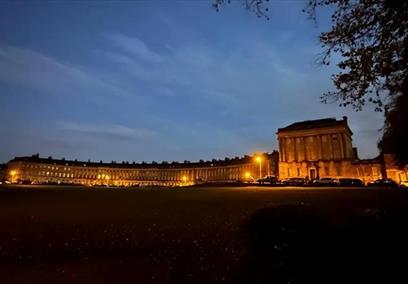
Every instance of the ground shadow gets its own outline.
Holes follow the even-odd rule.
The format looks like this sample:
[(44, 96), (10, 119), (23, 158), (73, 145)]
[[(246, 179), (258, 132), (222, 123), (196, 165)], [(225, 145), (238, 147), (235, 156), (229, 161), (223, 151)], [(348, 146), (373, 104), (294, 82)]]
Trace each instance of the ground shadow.
[(343, 212), (330, 212), (307, 205), (301, 206), (297, 205), (262, 209), (256, 212), (245, 226), (245, 230), (248, 237), (248, 253), (244, 261), (244, 268), (239, 282), (244, 283), (408, 283), (408, 278), (405, 272), (408, 254), (407, 214), (400, 211), (387, 208), (351, 208), (352, 212), (348, 212), (344, 218), (338, 218)]

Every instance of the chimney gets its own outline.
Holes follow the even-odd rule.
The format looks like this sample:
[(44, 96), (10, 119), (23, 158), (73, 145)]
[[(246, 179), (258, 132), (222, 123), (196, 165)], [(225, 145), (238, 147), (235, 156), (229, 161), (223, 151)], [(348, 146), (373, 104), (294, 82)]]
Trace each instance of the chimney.
[(347, 123), (348, 118), (346, 117), (348, 116), (343, 116), (343, 121), (345, 121)]

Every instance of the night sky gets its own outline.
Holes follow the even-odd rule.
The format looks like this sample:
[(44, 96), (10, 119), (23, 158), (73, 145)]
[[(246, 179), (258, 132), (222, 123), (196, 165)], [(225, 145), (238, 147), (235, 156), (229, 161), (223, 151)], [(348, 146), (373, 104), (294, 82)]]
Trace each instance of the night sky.
[(271, 151), (278, 148), (275, 134), (278, 128), (300, 120), (348, 116), (355, 144), (362, 158), (373, 157), (378, 153), (376, 145), (383, 120), (381, 113), (374, 113), (370, 107), (363, 112), (356, 113), (351, 109), (339, 108), (337, 104), (324, 105), (319, 102), (320, 93), (333, 89), (330, 77), (336, 70), (335, 66), (320, 66), (315, 62), (322, 49), (317, 39), (320, 32), (329, 28), (329, 14), (324, 10), (319, 14), (317, 24), (308, 19), (302, 11), (307, 1), (276, 1), (270, 4), (270, 21), (260, 19), (244, 10), (240, 3), (232, 3), (217, 13), (209, 1), (204, 1), (64, 2), (0, 2), (0, 163), (15, 157), (38, 153), (42, 156), (69, 159), (116, 161), (177, 161), (233, 157), (260, 151)]

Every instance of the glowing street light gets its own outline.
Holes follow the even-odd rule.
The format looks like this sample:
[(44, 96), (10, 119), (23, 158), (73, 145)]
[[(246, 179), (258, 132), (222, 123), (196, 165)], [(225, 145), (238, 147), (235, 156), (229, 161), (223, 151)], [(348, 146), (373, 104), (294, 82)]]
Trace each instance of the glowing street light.
[(255, 159), (256, 162), (259, 163), (259, 178), (262, 178), (262, 157), (260, 156), (256, 156)]
[(13, 171), (10, 171), (11, 179), (12, 184), (14, 182), (14, 178), (17, 173), (15, 170), (11, 170)]
[(248, 179), (252, 176), (251, 175), (249, 172), (246, 172), (244, 175), (245, 178)]
[(182, 176), (182, 181), (185, 182), (187, 181), (187, 176), (183, 175), (185, 176)]

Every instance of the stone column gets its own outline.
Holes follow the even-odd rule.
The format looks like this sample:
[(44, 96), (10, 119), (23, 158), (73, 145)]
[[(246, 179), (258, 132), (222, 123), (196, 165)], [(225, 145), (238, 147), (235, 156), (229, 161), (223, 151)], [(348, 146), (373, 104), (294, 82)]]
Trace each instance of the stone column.
[(282, 138), (279, 138), (279, 161), (283, 162), (283, 149)]
[(299, 159), (298, 158), (297, 143), (297, 142), (299, 138), (295, 137), (294, 139), (293, 137), (294, 149), (294, 159), (297, 163)]
[(340, 153), (341, 157), (339, 158), (344, 159), (345, 157), (345, 152), (343, 142), (343, 134), (341, 133), (337, 135), (337, 139), (339, 140), (340, 148)]
[(307, 160), (309, 159), (307, 151), (306, 142), (305, 137), (302, 137), (303, 150), (304, 154), (304, 160), (308, 161)]
[(328, 136), (327, 134), (329, 141), (328, 140), (329, 144), (329, 159), (333, 159), (334, 157), (333, 149), (332, 136), (330, 133)]
[(323, 158), (323, 150), (322, 139), (321, 135), (318, 135), (317, 138), (318, 148), (319, 148), (318, 153), (319, 157), (318, 155), (318, 160), (324, 159)]

